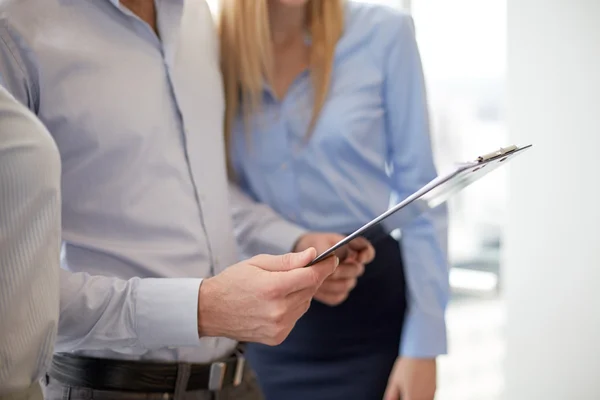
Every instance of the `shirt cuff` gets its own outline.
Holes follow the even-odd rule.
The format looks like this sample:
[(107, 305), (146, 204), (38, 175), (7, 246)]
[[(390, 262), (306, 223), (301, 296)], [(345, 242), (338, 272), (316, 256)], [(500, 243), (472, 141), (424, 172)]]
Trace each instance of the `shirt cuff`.
[(431, 316), (421, 313), (409, 311), (405, 319), (401, 344), (400, 349), (400, 356), (414, 358), (434, 358), (438, 356), (447, 354), (447, 330), (445, 317), (441, 316)]
[(260, 253), (279, 255), (292, 252), (295, 245), (301, 236), (309, 232), (309, 231), (299, 226), (289, 222), (283, 219), (279, 219), (265, 227), (260, 233)]
[(152, 349), (164, 347), (174, 347), (197, 346), (200, 342), (198, 331), (198, 295), (202, 279), (163, 279), (149, 278), (140, 280), (137, 290), (135, 314), (136, 320), (136, 331), (140, 344), (147, 349)]

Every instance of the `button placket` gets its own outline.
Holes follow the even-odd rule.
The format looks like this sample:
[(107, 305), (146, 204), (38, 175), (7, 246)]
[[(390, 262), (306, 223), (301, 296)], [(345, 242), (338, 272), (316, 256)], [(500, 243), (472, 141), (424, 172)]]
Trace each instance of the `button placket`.
[[(199, 218), (200, 218), (205, 243), (209, 259), (212, 260), (214, 252), (213, 251), (213, 246), (211, 242), (209, 232), (207, 228), (205, 219), (207, 203), (205, 195), (201, 191), (201, 186), (198, 181), (199, 177), (194, 174), (191, 156), (189, 152), (189, 138), (192, 136), (189, 130), (185, 125), (185, 121), (177, 96), (176, 88), (169, 70), (167, 70), (167, 74), (172, 94), (173, 100), (177, 109), (179, 110), (180, 118), (181, 130), (183, 137), (183, 149), (185, 153), (189, 176), (198, 205)], [(213, 260), (211, 263), (211, 275), (214, 275), (216, 266)]]

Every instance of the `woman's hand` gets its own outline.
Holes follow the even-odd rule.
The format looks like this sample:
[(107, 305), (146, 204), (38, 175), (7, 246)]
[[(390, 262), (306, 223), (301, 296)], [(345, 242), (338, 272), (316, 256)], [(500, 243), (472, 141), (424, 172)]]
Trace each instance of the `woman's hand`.
[(437, 372), (436, 359), (420, 359), (405, 357), (398, 357), (389, 378), (387, 388), (383, 400), (433, 400), (436, 392), (436, 378)]
[[(347, 245), (339, 251), (336, 251), (336, 255), (340, 258), (340, 263), (335, 272), (326, 279), (320, 287), (314, 297), (317, 300), (330, 306), (335, 306), (341, 304), (349, 295), (352, 289), (356, 286), (358, 278), (364, 273), (365, 265), (371, 262), (375, 255), (375, 250), (367, 239), (360, 237), (353, 240)], [(319, 254), (325, 251), (337, 243), (345, 237), (334, 233), (310, 233), (301, 237), (293, 251), (298, 252), (310, 247), (316, 248)]]

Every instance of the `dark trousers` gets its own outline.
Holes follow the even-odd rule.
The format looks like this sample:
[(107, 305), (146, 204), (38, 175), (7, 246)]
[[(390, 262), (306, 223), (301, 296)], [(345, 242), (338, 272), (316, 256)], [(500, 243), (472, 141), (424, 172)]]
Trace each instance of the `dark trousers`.
[(259, 383), (267, 400), (382, 400), (392, 366), (398, 355), (406, 304), (404, 271), (399, 243), (388, 235), (373, 240), (376, 251), (376, 259), (366, 267), (365, 272), (345, 302), (333, 308), (314, 300), (309, 310), (299, 321), (287, 339), (280, 346), (272, 347), (249, 343), (246, 352), (247, 358), (258, 376)]

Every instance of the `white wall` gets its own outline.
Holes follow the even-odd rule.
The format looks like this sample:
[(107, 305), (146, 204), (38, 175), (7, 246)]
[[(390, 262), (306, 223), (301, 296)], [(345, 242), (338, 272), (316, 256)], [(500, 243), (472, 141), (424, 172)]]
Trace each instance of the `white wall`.
[(533, 143), (536, 148), (514, 161), (510, 169), (509, 219), (506, 233), (505, 284), (507, 304), (507, 321), (506, 400), (595, 400), (600, 399), (600, 0), (508, 0), (508, 49), (509, 123), (512, 141), (520, 144)]

